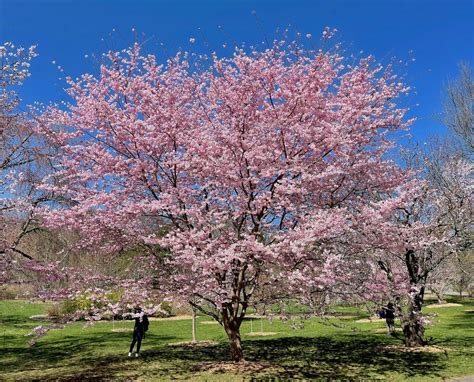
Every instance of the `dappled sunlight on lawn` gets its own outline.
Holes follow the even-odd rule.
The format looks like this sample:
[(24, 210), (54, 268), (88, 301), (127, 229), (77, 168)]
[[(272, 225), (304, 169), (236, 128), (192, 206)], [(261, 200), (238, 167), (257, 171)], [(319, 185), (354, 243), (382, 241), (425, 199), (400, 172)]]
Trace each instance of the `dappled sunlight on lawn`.
[[(199, 325), (197, 333), (201, 343), (190, 344), (191, 324), (189, 320), (168, 320), (152, 322), (143, 344), (142, 358), (130, 359), (126, 355), (132, 332), (127, 332), (134, 323), (125, 321), (102, 322), (86, 329), (81, 322), (68, 325), (65, 329), (51, 332), (39, 340), (35, 347), (28, 347), (26, 333), (39, 323), (28, 319), (31, 313), (44, 310), (45, 306), (32, 304), (20, 306), (18, 302), (1, 302), (1, 328), (4, 333), (1, 346), (0, 367), (6, 380), (26, 379), (117, 378), (181, 379), (193, 376), (206, 380), (210, 376), (247, 375), (286, 378), (294, 377), (303, 378), (355, 379), (390, 378), (395, 380), (408, 378), (439, 379), (452, 375), (474, 372), (469, 364), (472, 356), (469, 352), (473, 338), (466, 335), (466, 330), (472, 327), (472, 316), (466, 311), (473, 306), (472, 302), (463, 306), (440, 310), (437, 314), (437, 323), (427, 331), (427, 337), (433, 337), (430, 349), (436, 349), (440, 351), (405, 351), (401, 345), (401, 337), (393, 338), (377, 332), (385, 330), (382, 322), (356, 323), (356, 318), (339, 320), (347, 325), (340, 329), (327, 324), (316, 318), (307, 321), (302, 329), (294, 330), (289, 325), (278, 320), (269, 321), (256, 319), (255, 327), (272, 334), (267, 337), (252, 337), (250, 320), (245, 321), (242, 328), (245, 363), (235, 366), (229, 363), (227, 342), (222, 327), (218, 325)], [(208, 317), (199, 317), (198, 322), (210, 322)]]

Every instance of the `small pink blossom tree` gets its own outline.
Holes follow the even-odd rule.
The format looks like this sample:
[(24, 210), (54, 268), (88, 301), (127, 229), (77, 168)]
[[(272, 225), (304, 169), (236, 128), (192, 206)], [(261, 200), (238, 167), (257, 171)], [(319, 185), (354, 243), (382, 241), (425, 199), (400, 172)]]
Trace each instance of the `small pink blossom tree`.
[(379, 272), (372, 267), (371, 275), (374, 279), (372, 292), (376, 296), (378, 287), (385, 297), (394, 303), (400, 317), (406, 345), (412, 347), (425, 345), (424, 333), (426, 320), (422, 313), (425, 291), (431, 281), (433, 281), (441, 267), (472, 247), (471, 233), (472, 229), (472, 168), (472, 164), (458, 152), (447, 156), (441, 165), (434, 167), (435, 161), (422, 156), (424, 173), (417, 171), (417, 177), (423, 177), (411, 191), (412, 195), (404, 200), (399, 200), (397, 207), (383, 211), (383, 206), (387, 204), (387, 200), (383, 200), (379, 205), (380, 211), (379, 220), (376, 224), (376, 230), (364, 221), (361, 225), (359, 240), (369, 253), (373, 264), (378, 264)]
[[(391, 144), (387, 134), (406, 128), (405, 110), (396, 106), (395, 99), (408, 90), (388, 69), (384, 69), (369, 56), (351, 65), (337, 51), (305, 50), (295, 43), (276, 42), (270, 48), (248, 52), (237, 48), (232, 58), (220, 58), (215, 55), (198, 71), (189, 64), (190, 55), (181, 53), (160, 66), (153, 55), (141, 55), (138, 43), (128, 50), (107, 55), (109, 63), (102, 65), (98, 77), (87, 74), (76, 80), (68, 79), (71, 102), (66, 108), (50, 107), (38, 120), (38, 130), (62, 150), (56, 159), (57, 171), (54, 186), (45, 183), (44, 188), (75, 202), (68, 208), (48, 208), (43, 211), (47, 223), (53, 227), (69, 226), (83, 233), (85, 245), (97, 245), (109, 252), (140, 243), (151, 249), (158, 245), (170, 252), (160, 263), (163, 286), (186, 297), (196, 309), (210, 315), (222, 324), (229, 338), (232, 358), (235, 362), (244, 359), (239, 329), (250, 302), (261, 281), (277, 283), (287, 277), (296, 277), (292, 269), (306, 260), (315, 247), (328, 245), (318, 269), (326, 271), (328, 280), (334, 255), (328, 243), (350, 233), (363, 205), (372, 212), (364, 215), (376, 223), (379, 211), (367, 203), (382, 192), (389, 194), (405, 179), (405, 174), (391, 161), (383, 158)], [(311, 284), (312, 278), (303, 278), (298, 282)]]

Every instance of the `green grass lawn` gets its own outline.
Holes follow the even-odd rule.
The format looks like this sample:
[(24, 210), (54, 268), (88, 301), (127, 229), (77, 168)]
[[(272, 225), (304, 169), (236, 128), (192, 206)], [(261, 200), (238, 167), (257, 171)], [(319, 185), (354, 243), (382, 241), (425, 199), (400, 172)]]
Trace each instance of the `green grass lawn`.
[[(465, 311), (474, 309), (474, 301), (462, 300), (463, 306), (425, 310), (436, 315), (426, 333), (427, 338), (432, 337), (431, 344), (448, 350), (440, 353), (406, 353), (384, 347), (401, 344), (401, 338), (391, 338), (375, 330), (385, 328), (382, 322), (356, 323), (357, 318), (331, 319), (333, 323), (343, 324), (342, 328), (323, 323), (317, 318), (306, 321), (303, 329), (292, 329), (288, 322), (263, 320), (263, 331), (277, 333), (267, 337), (253, 337), (248, 335), (251, 329), (250, 320), (245, 321), (242, 328), (244, 352), (247, 361), (261, 361), (265, 367), (253, 372), (215, 372), (203, 371), (202, 365), (228, 360), (228, 347), (223, 329), (218, 325), (200, 323), (210, 318), (200, 316), (197, 327), (199, 340), (211, 340), (219, 342), (215, 346), (190, 349), (167, 344), (182, 341), (189, 341), (191, 336), (191, 320), (161, 321), (152, 321), (142, 347), (142, 358), (130, 359), (127, 354), (132, 332), (112, 332), (112, 322), (102, 322), (87, 328), (80, 322), (70, 324), (64, 329), (51, 331), (39, 340), (35, 347), (29, 347), (27, 333), (41, 323), (30, 320), (30, 316), (44, 313), (48, 305), (21, 301), (0, 301), (0, 380), (74, 380), (97, 379), (158, 380), (188, 379), (217, 381), (228, 380), (240, 380), (251, 377), (288, 379), (292, 378), (329, 380), (333, 379), (352, 380), (381, 379), (393, 381), (406, 380), (422, 381), (437, 380), (464, 375), (474, 375), (474, 346), (473, 313)], [(115, 328), (132, 328), (133, 321), (115, 322)], [(355, 309), (341, 307), (338, 312), (361, 314)], [(253, 331), (260, 331), (260, 319), (253, 319)]]

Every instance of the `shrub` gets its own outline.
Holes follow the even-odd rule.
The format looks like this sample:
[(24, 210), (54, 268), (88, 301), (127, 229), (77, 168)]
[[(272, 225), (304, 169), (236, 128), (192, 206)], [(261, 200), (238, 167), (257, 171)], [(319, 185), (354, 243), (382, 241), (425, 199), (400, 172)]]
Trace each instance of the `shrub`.
[(82, 306), (84, 305), (80, 300), (76, 299), (69, 299), (61, 302), (60, 307), (60, 314), (63, 315), (69, 315), (74, 313), (79, 310), (83, 310)]
[(172, 305), (170, 302), (171, 311), (173, 315), (188, 315), (192, 314), (192, 310), (190, 305), (188, 304), (180, 304)]
[(158, 311), (156, 314), (156, 316), (169, 316), (173, 315), (173, 307), (171, 303), (166, 301), (163, 301), (160, 306), (161, 310), (165, 312), (166, 313), (162, 313)]
[(27, 298), (31, 295), (32, 289), (32, 285), (22, 284), (6, 284), (4, 285), (0, 285), (0, 300), (10, 300), (20, 298)]
[(0, 300), (8, 300), (15, 299), (17, 295), (15, 290), (14, 289), (13, 290), (11, 285), (4, 285), (0, 286)]
[(60, 304), (54, 304), (49, 307), (48, 306), (47, 312), (48, 316), (53, 317), (57, 317), (61, 316), (61, 308)]

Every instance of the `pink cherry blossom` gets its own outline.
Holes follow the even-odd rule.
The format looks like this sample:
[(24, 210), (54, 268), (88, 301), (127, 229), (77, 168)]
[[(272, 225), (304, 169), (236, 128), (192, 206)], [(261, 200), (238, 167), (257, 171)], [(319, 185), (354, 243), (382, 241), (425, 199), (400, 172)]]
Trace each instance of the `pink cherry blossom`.
[[(405, 119), (406, 109), (397, 106), (396, 99), (410, 90), (370, 57), (350, 65), (339, 52), (304, 50), (295, 43), (286, 45), (279, 42), (265, 50), (248, 52), (238, 47), (232, 58), (221, 58), (214, 54), (208, 61), (190, 65), (187, 53), (180, 53), (161, 65), (155, 56), (141, 54), (139, 44), (121, 52), (109, 52), (98, 77), (86, 73), (77, 80), (67, 79), (71, 103), (64, 108), (51, 106), (38, 118), (37, 131), (61, 150), (54, 160), (57, 172), (43, 183), (43, 190), (62, 196), (71, 203), (63, 208), (48, 206), (41, 209), (44, 219), (50, 228), (68, 227), (82, 233), (82, 248), (97, 248), (109, 254), (137, 244), (149, 249), (150, 265), (159, 275), (161, 286), (171, 295), (178, 295), (222, 324), (230, 340), (233, 360), (243, 358), (239, 328), (249, 306), (265, 279), (306, 293), (309, 288), (322, 289), (351, 282), (351, 277), (343, 272), (349, 257), (338, 253), (360, 231), (383, 226), (385, 219), (399, 204), (399, 200), (380, 199), (380, 195), (407, 195), (396, 191), (408, 175), (383, 155), (393, 146), (388, 134), (407, 128), (411, 121)], [(161, 247), (168, 254), (156, 264), (152, 248)], [(363, 244), (355, 241), (353, 247), (362, 248)]]

